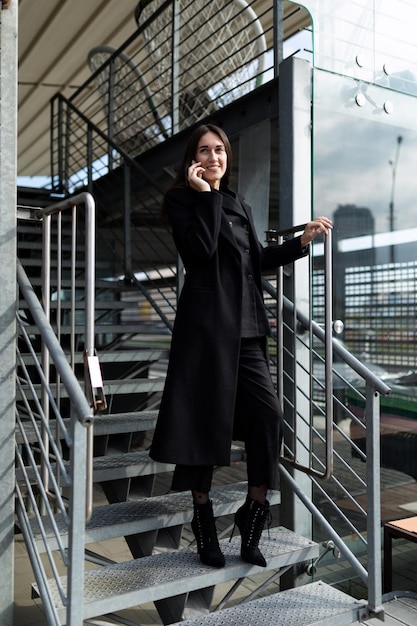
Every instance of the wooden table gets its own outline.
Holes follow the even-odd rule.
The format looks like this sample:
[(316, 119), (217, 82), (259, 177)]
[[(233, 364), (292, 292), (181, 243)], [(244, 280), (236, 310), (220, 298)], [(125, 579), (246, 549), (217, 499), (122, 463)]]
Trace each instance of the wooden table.
[(383, 589), (384, 593), (392, 592), (392, 539), (406, 539), (415, 543), (417, 543), (417, 516), (408, 518), (392, 521), (384, 525), (384, 556), (383, 579)]

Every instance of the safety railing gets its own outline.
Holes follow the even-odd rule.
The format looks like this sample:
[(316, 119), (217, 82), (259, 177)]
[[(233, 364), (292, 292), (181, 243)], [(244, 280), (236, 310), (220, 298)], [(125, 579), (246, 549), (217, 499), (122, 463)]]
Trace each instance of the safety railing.
[(118, 50), (99, 45), (91, 49), (88, 60), (93, 77), (71, 97), (71, 101), (132, 156), (136, 155), (247, 93), (265, 80), (268, 71), (267, 46), (272, 47), (272, 7), (265, 8), (262, 2), (241, 0), (213, 1), (208, 4), (200, 0), (167, 1), (162, 3), (143, 0), (138, 3), (135, 15), (137, 30)]
[[(107, 278), (114, 280), (118, 278), (124, 281), (127, 292), (132, 286), (139, 290), (143, 298), (150, 306), (152, 321), (160, 321), (168, 329), (172, 328), (176, 302), (176, 277), (177, 255), (168, 224), (161, 212), (163, 193), (161, 185), (144, 170), (142, 166), (92, 122), (68, 100), (59, 95), (53, 100), (53, 129), (60, 137), (64, 138), (66, 125), (59, 125), (63, 119), (71, 120), (71, 145), (68, 149), (64, 178), (69, 189), (94, 185), (94, 195), (97, 199), (99, 210), (114, 196), (116, 185), (119, 201), (112, 205), (110, 214), (106, 213), (105, 228), (101, 229), (97, 249), (98, 259), (112, 259)], [(111, 152), (113, 157), (119, 164), (117, 175), (109, 176), (107, 166), (94, 157), (103, 147)], [(77, 172), (70, 175), (70, 171)]]
[[(82, 194), (44, 209), (19, 209), (19, 219), (34, 219), (42, 225), (42, 278), (40, 286), (32, 284), (19, 261), (17, 275), (21, 298), (17, 317), (18, 337), (17, 350), (16, 459), (17, 465), (16, 484), (18, 520), (23, 532), (38, 587), (51, 623), (60, 624), (47, 581), (51, 576), (55, 579), (62, 604), (67, 606), (68, 623), (81, 623), (82, 608), (78, 599), (83, 596), (84, 542), (85, 523), (92, 513), (92, 448), (94, 413), (105, 406), (100, 370), (94, 347), (95, 269), (95, 204), (90, 194)], [(81, 288), (78, 284), (78, 273), (84, 274), (82, 282), (84, 365), (84, 385), (77, 378), (75, 354), (77, 337), (76, 317), (79, 310), (76, 306), (76, 294)], [(78, 238), (77, 217), (82, 207), (85, 212), (85, 224), (81, 231), (85, 235), (81, 244)], [(64, 303), (68, 302), (66, 294), (70, 294), (70, 308), (65, 308), (65, 317), (71, 321), (63, 325)], [(65, 586), (61, 583), (62, 567), (67, 571), (67, 582)], [(77, 256), (80, 247), (84, 251), (81, 270)], [(62, 345), (67, 338), (69, 352), (65, 354)], [(65, 220), (68, 210), (71, 214), (69, 222)], [(42, 292), (42, 303), (37, 293)], [(46, 561), (40, 554), (46, 553)]]
[[(70, 103), (123, 151), (134, 158), (202, 119), (251, 92), (278, 74), (278, 65), (282, 59), (282, 41), (310, 24), (310, 19), (306, 11), (287, 2), (280, 15), (279, 3), (268, 3), (263, 0), (213, 0), (209, 3), (198, 0), (167, 0), (159, 4), (154, 0), (139, 0), (135, 14), (136, 25), (132, 19), (133, 33), (117, 50), (96, 42), (87, 58), (92, 75), (69, 98)], [(86, 180), (85, 163), (76, 156), (82, 153), (87, 136), (76, 132), (78, 121), (72, 118), (72, 110), (60, 109), (53, 104), (53, 127), (51, 141), (51, 164), (53, 185), (56, 190), (73, 193), (76, 179)], [(113, 152), (113, 145), (95, 141), (92, 157), (95, 167), (102, 175), (120, 165), (120, 155)], [(282, 25), (283, 32), (277, 32), (277, 24)], [(278, 39), (281, 52), (276, 51)], [(295, 53), (292, 46), (288, 53)]]
[[(85, 521), (91, 509), (91, 485), (92, 476), (87, 454), (89, 436), (92, 431), (94, 414), (33, 289), (22, 267), (18, 263), (18, 281), (22, 296), (32, 317), (41, 334), (42, 340), (51, 357), (51, 362), (70, 402), (69, 412), (63, 414), (62, 402), (56, 400), (54, 387), (49, 383), (36, 346), (27, 331), (27, 320), (17, 315), (20, 348), (17, 355), (16, 472), (17, 514), (39, 590), (48, 616), (48, 623), (60, 624), (47, 580), (51, 577), (55, 578), (62, 602), (67, 605), (68, 624), (76, 612), (81, 610), (79, 599), (82, 595), (82, 584), (84, 572), (84, 547)], [(67, 572), (69, 585), (64, 588), (60, 580), (63, 565)], [(63, 520), (58, 528), (56, 514)], [(39, 396), (39, 385), (42, 387), (42, 402)], [(64, 461), (63, 454), (69, 459)]]
[[(331, 540), (353, 570), (353, 575), (361, 579), (367, 588), (369, 609), (374, 612), (380, 611), (382, 599), (381, 567), (380, 468), (379, 448), (380, 434), (380, 395), (388, 395), (391, 389), (368, 367), (352, 355), (333, 334), (335, 325), (332, 319), (332, 243), (330, 232), (324, 239), (323, 256), (313, 254), (309, 258), (309, 280), (312, 287), (309, 312), (301, 311), (285, 293), (293, 293), (297, 272), (297, 263), (290, 272), (280, 269), (277, 276), (277, 289), (269, 282), (264, 282), (264, 288), (277, 306), (276, 366), (277, 386), (285, 417), (285, 429), (281, 468), (282, 476), (313, 516), (317, 537), (322, 540)], [(312, 485), (312, 498), (301, 488), (296, 479), (297, 470), (309, 475)], [(305, 225), (284, 231), (269, 233), (269, 238), (278, 242), (302, 229)], [(313, 322), (315, 297), (323, 314), (323, 325)]]
[[(170, 330), (175, 312), (176, 256), (167, 225), (161, 218), (162, 193), (169, 185), (174, 174), (169, 168), (150, 174), (139, 166), (137, 156), (160, 144), (177, 132), (249, 93), (276, 75), (282, 52), (277, 52), (277, 41), (289, 36), (309, 24), (309, 16), (301, 7), (279, 7), (261, 0), (216, 0), (208, 4), (198, 0), (164, 1), (140, 0), (135, 11), (135, 31), (117, 50), (96, 44), (87, 58), (92, 73), (88, 80), (67, 99), (59, 95), (51, 100), (51, 167), (53, 188), (60, 193), (72, 194), (81, 189), (93, 190), (99, 207), (103, 207), (115, 194), (115, 186), (123, 190), (121, 197), (111, 204), (111, 216), (106, 213), (106, 234), (101, 240), (99, 253), (113, 258), (112, 278), (119, 277), (140, 289), (143, 297), (150, 305), (152, 319), (162, 319), (165, 327)], [(283, 13), (282, 32), (277, 32), (277, 23), (281, 24), (281, 9)]]

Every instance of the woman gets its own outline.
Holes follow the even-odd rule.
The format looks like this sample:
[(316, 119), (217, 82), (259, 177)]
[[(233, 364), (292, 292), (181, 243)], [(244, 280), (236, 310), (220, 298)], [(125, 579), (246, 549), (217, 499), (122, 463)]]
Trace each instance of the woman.
[(150, 454), (154, 460), (176, 464), (172, 485), (174, 490), (192, 490), (194, 513), (192, 525), (201, 562), (216, 567), (224, 567), (225, 560), (219, 546), (209, 494), (214, 466), (230, 465), (231, 440), (244, 441), (247, 459), (248, 493), (245, 504), (236, 512), (235, 522), (241, 533), (241, 559), (264, 567), (267, 563), (257, 546), (269, 512), (266, 490), (276, 488), (278, 458), (281, 441), (281, 418), (279, 405), (268, 368), (267, 349), (268, 322), (263, 304), (261, 272), (293, 261), (308, 253), (308, 244), (320, 233), (326, 233), (332, 222), (322, 216), (307, 224), (302, 235), (279, 246), (262, 247), (256, 236), (251, 210), (240, 195), (229, 188), (232, 155), (229, 140), (223, 130), (212, 124), (198, 126), (190, 138), (176, 182), (166, 194), (164, 205), (171, 225), (176, 246), (184, 264), (185, 280), (178, 304), (166, 382)]

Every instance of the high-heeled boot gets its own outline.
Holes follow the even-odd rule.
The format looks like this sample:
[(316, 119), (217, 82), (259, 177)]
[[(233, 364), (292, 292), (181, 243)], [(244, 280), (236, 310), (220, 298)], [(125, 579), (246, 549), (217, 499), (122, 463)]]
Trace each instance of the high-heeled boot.
[(247, 496), (245, 503), (235, 512), (235, 524), (239, 529), (241, 536), (241, 558), (246, 562), (264, 567), (266, 567), (266, 562), (264, 557), (258, 547), (259, 542), (266, 522), (270, 525), (271, 515), (267, 499), (263, 505), (257, 501), (253, 500)]
[(218, 540), (212, 506), (212, 502), (209, 500), (203, 504), (194, 503), (194, 516), (191, 522), (191, 527), (197, 542), (197, 550), (202, 563), (210, 566), (220, 568), (225, 566), (225, 558), (220, 548)]

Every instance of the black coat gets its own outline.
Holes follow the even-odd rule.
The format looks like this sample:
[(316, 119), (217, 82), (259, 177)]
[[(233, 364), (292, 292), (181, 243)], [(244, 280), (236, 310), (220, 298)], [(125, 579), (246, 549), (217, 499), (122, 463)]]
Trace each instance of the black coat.
[[(153, 459), (164, 462), (189, 465), (229, 465), (231, 448), (241, 332), (242, 306), (242, 279), (241, 256), (231, 227), (223, 210), (223, 202), (229, 202), (227, 195), (217, 191), (197, 192), (189, 188), (174, 188), (166, 194), (166, 207), (176, 245), (186, 271), (184, 284), (179, 300), (172, 338), (171, 350), (166, 382), (150, 454)], [(250, 207), (237, 195), (248, 217), (252, 260), (257, 287), (262, 294), (261, 272), (289, 263), (304, 255), (299, 236), (279, 246), (262, 247), (256, 235)]]

